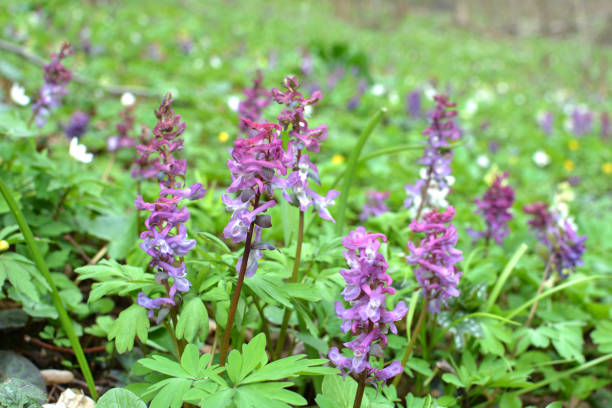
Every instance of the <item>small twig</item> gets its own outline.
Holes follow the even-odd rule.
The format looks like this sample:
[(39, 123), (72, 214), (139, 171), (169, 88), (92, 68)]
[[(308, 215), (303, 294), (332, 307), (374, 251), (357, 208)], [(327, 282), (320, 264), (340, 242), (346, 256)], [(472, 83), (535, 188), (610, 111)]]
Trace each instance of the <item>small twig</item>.
[(108, 249), (108, 244), (105, 244), (94, 256), (88, 263), (88, 265), (94, 265), (98, 263), (104, 256), (107, 253)]
[(81, 256), (85, 261), (89, 263), (91, 260), (89, 257), (80, 246), (74, 239), (70, 234), (66, 234), (65, 233), (64, 238), (72, 244), (77, 250)]
[[(71, 348), (61, 347), (46, 343), (38, 339), (25, 335), (24, 339), (27, 343), (31, 343), (46, 349), (52, 350), (64, 353), (75, 354)], [(107, 346), (103, 345), (102, 346), (98, 346), (82, 349), (86, 353), (93, 353), (105, 351)]]
[[(72, 81), (85, 85), (99, 88), (106, 93), (114, 95), (121, 95), (128, 92), (138, 96), (154, 98), (161, 96), (157, 93), (146, 89), (120, 85), (105, 85), (77, 74), (73, 74)], [(0, 50), (4, 50), (12, 53), (22, 58), (31, 63), (42, 67), (49, 62), (45, 59), (40, 57), (30, 52), (16, 44), (0, 39)]]

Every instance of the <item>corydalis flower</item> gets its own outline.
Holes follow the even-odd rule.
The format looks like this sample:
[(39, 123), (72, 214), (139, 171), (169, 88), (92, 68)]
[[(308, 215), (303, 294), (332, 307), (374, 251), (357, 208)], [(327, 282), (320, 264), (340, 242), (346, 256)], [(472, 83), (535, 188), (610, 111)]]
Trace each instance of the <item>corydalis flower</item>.
[(406, 97), (406, 110), (412, 118), (418, 118), (422, 116), (421, 97), (421, 91), (417, 89), (408, 93)]
[(415, 277), (429, 302), (429, 311), (439, 313), (441, 304), (446, 304), (445, 300), (452, 297), (457, 297), (460, 293), (458, 287), (459, 280), (462, 274), (455, 265), (463, 259), (462, 252), (455, 248), (458, 239), (456, 227), (451, 223), (455, 214), (455, 209), (450, 205), (445, 212), (441, 213), (434, 211), (425, 214), (423, 222), (413, 220), (409, 227), (416, 233), (426, 233), (417, 248), (412, 242), (407, 242), (410, 253), (406, 258), (409, 264), (417, 266), (414, 270)]
[(130, 105), (118, 114), (122, 121), (116, 125), (117, 135), (110, 137), (107, 141), (107, 150), (111, 152), (117, 151), (123, 148), (127, 148), (134, 147), (136, 143), (135, 139), (128, 134), (134, 129), (135, 118), (133, 114), (134, 105)]
[(75, 138), (79, 138), (86, 133), (89, 122), (89, 115), (85, 114), (86, 113), (80, 111), (76, 111), (71, 117), (69, 121), (64, 130), (66, 135), (69, 139)]
[(428, 137), (423, 157), (419, 161), (426, 167), (420, 171), (421, 178), (414, 185), (405, 187), (408, 196), (404, 206), (410, 210), (413, 217), (419, 217), (421, 211), (439, 207), (447, 207), (446, 196), (450, 190), (449, 186), (455, 181), (452, 177), (450, 165), (454, 153), (449, 149), (450, 141), (458, 140), (461, 133), (453, 119), (457, 114), (457, 110), (447, 110), (457, 105), (449, 101), (445, 95), (438, 95), (433, 98), (436, 102), (436, 108), (430, 115), (431, 125), (422, 132)]
[(579, 137), (587, 133), (591, 132), (592, 128), (593, 116), (592, 112), (585, 108), (574, 108), (571, 114), (571, 130), (575, 135)]
[(345, 300), (352, 306), (346, 310), (341, 302), (336, 302), (335, 307), (336, 313), (343, 321), (341, 328), (343, 332), (350, 332), (357, 337), (343, 345), (353, 351), (353, 357), (344, 357), (336, 347), (332, 347), (329, 352), (329, 358), (341, 371), (343, 376), (350, 373), (357, 375), (365, 371), (368, 377), (367, 382), (384, 381), (397, 375), (403, 371), (400, 361), (395, 361), (384, 369), (373, 368), (370, 364), (370, 356), (383, 357), (383, 349), (388, 343), (387, 335), (389, 331), (397, 335), (396, 322), (404, 317), (408, 309), (404, 302), (400, 301), (393, 310), (386, 310), (386, 294), (394, 294), (395, 290), (391, 287), (392, 279), (386, 272), (388, 265), (383, 255), (379, 252), (380, 240), (386, 241), (384, 234), (368, 234), (364, 227), (359, 227), (344, 238), (343, 245), (346, 250), (344, 254), (349, 268), (339, 271), (346, 281), (346, 286), (342, 293)]
[(389, 209), (385, 203), (385, 200), (389, 197), (390, 193), (388, 192), (380, 192), (372, 190), (366, 191), (366, 203), (363, 207), (362, 211), (360, 215), (360, 220), (364, 221), (368, 219), (385, 213), (389, 211)]
[(39, 127), (44, 126), (51, 111), (60, 106), (62, 98), (68, 93), (66, 86), (72, 77), (72, 72), (62, 65), (62, 60), (74, 52), (70, 44), (64, 43), (61, 48), (59, 53), (51, 55), (51, 62), (44, 66), (44, 82), (39, 92), (39, 97), (36, 103), (32, 106), (35, 124)]
[[(282, 141), (278, 136), (281, 126), (271, 123), (255, 123), (243, 117), (244, 125), (251, 136), (247, 139), (241, 138), (236, 140), (227, 164), (231, 172), (232, 182), (223, 198), (227, 210), (233, 212), (230, 220), (224, 230), (224, 237), (236, 243), (246, 241), (249, 234), (251, 234), (253, 243), (245, 273), (247, 277), (253, 276), (257, 269), (257, 262), (262, 256), (261, 250), (271, 249), (270, 245), (261, 242), (261, 233), (263, 228), (267, 228), (271, 226), (270, 216), (263, 213), (277, 203), (272, 199), (275, 187), (284, 184), (277, 175), (286, 175), (286, 156), (282, 146)], [(241, 258), (237, 266), (238, 272), (242, 264)]]
[[(269, 93), (265, 88), (261, 86), (263, 78), (261, 73), (258, 69), (256, 76), (253, 80), (253, 86), (250, 88), (246, 88), (243, 92), (247, 99), (239, 102), (237, 110), (240, 116), (254, 122), (259, 121), (263, 110), (271, 101)], [(239, 126), (241, 132), (246, 133), (250, 128), (241, 119)]]
[(152, 203), (145, 202), (139, 195), (134, 203), (138, 210), (150, 211), (150, 215), (145, 221), (146, 230), (140, 236), (144, 241), (140, 246), (152, 259), (148, 265), (156, 272), (156, 281), (163, 283), (166, 288), (166, 295), (152, 300), (143, 292), (139, 293), (137, 303), (149, 310), (149, 317), (153, 317), (155, 310), (160, 309), (157, 317), (158, 323), (166, 316), (170, 307), (176, 305), (176, 292), (187, 292), (191, 285), (186, 276), (186, 269), (183, 258), (196, 244), (195, 240), (187, 238), (187, 230), (185, 224), (191, 216), (187, 207), (179, 208), (179, 204), (183, 199), (194, 200), (204, 197), (206, 191), (200, 182), (188, 187), (177, 180), (184, 179), (186, 167), (185, 161), (176, 159), (173, 154), (183, 149), (183, 141), (180, 137), (185, 129), (185, 123), (180, 121), (180, 115), (176, 115), (171, 108), (172, 100), (169, 93), (163, 100), (159, 110), (154, 111), (158, 121), (153, 133), (154, 137), (149, 145), (139, 145), (139, 153), (146, 152), (148, 156), (154, 154), (158, 155), (152, 163), (159, 174), (158, 179), (160, 190), (157, 200)]
[(492, 238), (497, 244), (502, 245), (504, 238), (509, 234), (509, 229), (507, 224), (513, 217), (510, 210), (514, 201), (514, 191), (512, 187), (504, 184), (504, 180), (508, 177), (507, 173), (497, 176), (492, 184), (481, 199), (474, 200), (478, 208), (477, 213), (481, 213), (486, 222), (486, 230), (481, 232), (469, 231), (469, 233), (477, 239), (484, 237), (487, 241)]
[(283, 130), (287, 131), (290, 138), (285, 156), (287, 167), (292, 170), (290, 174), (284, 182), (283, 196), (291, 205), (299, 206), (301, 211), (306, 211), (309, 206), (314, 206), (318, 211), (319, 216), (324, 219), (334, 221), (329, 212), (328, 207), (332, 205), (339, 192), (334, 190), (329, 191), (325, 196), (321, 196), (309, 188), (309, 180), (314, 180), (316, 184), (320, 184), (317, 167), (311, 162), (306, 151), (313, 153), (319, 152), (322, 141), (326, 139), (328, 131), (326, 125), (322, 125), (315, 128), (310, 128), (306, 116), (306, 108), (312, 108), (321, 98), (321, 93), (316, 90), (310, 98), (304, 97), (298, 90), (300, 85), (296, 77), (286, 77), (283, 82), (284, 92), (277, 89), (271, 90), (272, 97), (276, 102), (285, 106), (278, 118), (279, 123)]
[(543, 112), (539, 114), (538, 113), (537, 120), (538, 124), (542, 130), (547, 136), (551, 136), (554, 120), (554, 115), (550, 112)]
[(523, 211), (532, 217), (528, 222), (529, 226), (535, 234), (538, 241), (548, 248), (551, 265), (560, 276), (565, 277), (567, 270), (573, 271), (578, 266), (583, 265), (582, 257), (586, 248), (585, 242), (587, 238), (587, 235), (579, 236), (577, 232), (577, 228), (571, 217), (567, 214), (566, 207), (562, 205), (554, 205), (549, 208), (543, 202), (534, 202), (534, 203), (524, 206)]

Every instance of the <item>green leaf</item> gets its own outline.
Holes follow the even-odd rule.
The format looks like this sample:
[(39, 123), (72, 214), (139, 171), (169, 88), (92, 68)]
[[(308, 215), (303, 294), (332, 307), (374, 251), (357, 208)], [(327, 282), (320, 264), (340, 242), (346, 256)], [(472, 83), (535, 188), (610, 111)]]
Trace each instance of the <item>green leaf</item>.
[(79, 274), (78, 280), (91, 279), (97, 281), (92, 286), (88, 301), (90, 303), (107, 295), (117, 295), (124, 296), (136, 291), (142, 291), (147, 285), (156, 286), (153, 275), (144, 272), (144, 268), (127, 265), (122, 265), (111, 259), (112, 260), (102, 260), (96, 265), (92, 265), (81, 267), (74, 270)]
[(241, 381), (256, 368), (260, 366), (263, 366), (269, 361), (265, 351), (266, 343), (265, 334), (261, 333), (256, 336), (247, 344), (242, 347), (242, 365), (239, 377), (239, 381)]
[(109, 242), (109, 255), (113, 258), (118, 259), (122, 259), (126, 257), (132, 246), (136, 243), (138, 236), (136, 211), (129, 214), (121, 214), (105, 215), (97, 217), (88, 227), (88, 232), (93, 235)]
[(178, 317), (178, 320), (176, 328), (176, 335), (178, 339), (184, 339), (190, 343), (194, 342), (200, 331), (200, 339), (207, 339), (209, 328), (209, 319), (207, 310), (202, 300), (198, 297), (193, 297), (184, 304)]
[(155, 355), (151, 357), (138, 360), (138, 364), (150, 370), (164, 374), (168, 376), (186, 379), (193, 378), (193, 376), (184, 369), (178, 362), (174, 361), (159, 355)]
[(242, 359), (241, 355), (238, 350), (233, 349), (229, 354), (227, 358), (226, 371), (230, 379), (234, 385), (239, 384), (240, 380), (240, 373), (242, 369)]
[(446, 373), (442, 375), (442, 380), (446, 382), (454, 385), (461, 388), (465, 388), (463, 382), (455, 375), (450, 373)]
[(508, 393), (504, 393), (500, 400), (500, 404), (499, 407), (502, 408), (520, 408), (522, 407), (522, 403), (519, 397), (515, 395)]
[(128, 407), (133, 408), (146, 408), (146, 404), (132, 392), (125, 389), (115, 388), (106, 392), (98, 401), (95, 408), (124, 408)]
[(411, 369), (427, 377), (431, 376), (433, 372), (430, 367), (430, 365), (427, 361), (417, 358), (413, 357), (408, 360), (405, 367)]
[(591, 333), (591, 337), (594, 343), (598, 344), (598, 350), (603, 353), (612, 353), (612, 321), (608, 320), (604, 320), (598, 322), (595, 330)]
[(178, 378), (173, 378), (168, 380), (156, 395), (151, 402), (150, 408), (180, 408), (183, 404), (183, 397), (187, 391), (191, 386), (191, 381)]
[(222, 250), (224, 253), (231, 254), (232, 252), (224, 242), (216, 236), (207, 232), (199, 232), (198, 235), (210, 244), (217, 248)]
[(193, 344), (188, 344), (185, 348), (181, 357), (181, 365), (184, 370), (193, 377), (197, 377), (199, 372), (199, 352), (197, 347)]
[(337, 372), (337, 370), (330, 367), (319, 367), (323, 363), (328, 361), (324, 359), (316, 359), (314, 360), (304, 359), (305, 355), (296, 355), (275, 361), (262, 367), (247, 377), (241, 382), (244, 384), (265, 381), (270, 381), (297, 376), (301, 374), (324, 374)]
[(121, 312), (110, 329), (108, 335), (109, 340), (115, 339), (116, 350), (120, 353), (132, 350), (134, 343), (135, 337), (138, 336), (141, 342), (145, 343), (148, 338), (148, 329), (150, 325), (146, 309), (136, 304), (134, 304), (127, 309)]
[(522, 243), (510, 259), (504, 268), (500, 276), (492, 290), (486, 305), (485, 310), (487, 312), (491, 311), (491, 309), (500, 293), (505, 283), (521, 258), (525, 252), (528, 248), (526, 244)]
[[(348, 376), (344, 378), (338, 375), (326, 375), (324, 378), (322, 383), (321, 394), (317, 396), (316, 400), (321, 408), (327, 408), (331, 403), (334, 408), (352, 408), (354, 401), (357, 388), (357, 383), (355, 380)], [(362, 403), (362, 407), (369, 407), (369, 402), (365, 394)]]

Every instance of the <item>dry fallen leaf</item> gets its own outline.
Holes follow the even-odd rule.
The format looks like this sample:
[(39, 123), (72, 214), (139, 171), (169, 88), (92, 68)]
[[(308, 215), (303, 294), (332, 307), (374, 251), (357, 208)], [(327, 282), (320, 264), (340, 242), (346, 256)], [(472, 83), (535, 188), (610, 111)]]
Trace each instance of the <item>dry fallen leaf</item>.
[(82, 391), (77, 389), (66, 389), (60, 396), (56, 404), (47, 404), (43, 405), (43, 408), (95, 408), (95, 402), (90, 398), (84, 395)]

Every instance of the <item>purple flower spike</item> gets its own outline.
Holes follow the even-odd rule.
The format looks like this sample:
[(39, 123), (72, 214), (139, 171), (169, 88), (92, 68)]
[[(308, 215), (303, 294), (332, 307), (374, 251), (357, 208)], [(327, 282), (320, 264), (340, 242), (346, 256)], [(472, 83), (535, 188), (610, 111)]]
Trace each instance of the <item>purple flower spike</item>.
[(502, 176), (497, 176), (493, 183), (481, 199), (474, 200), (478, 208), (475, 213), (482, 213), (487, 227), (485, 231), (479, 232), (469, 230), (468, 232), (477, 239), (484, 238), (488, 241), (489, 239), (493, 239), (498, 245), (502, 245), (504, 238), (509, 234), (509, 229), (507, 224), (513, 217), (510, 210), (514, 201), (514, 191), (512, 187), (503, 185), (504, 180), (509, 176), (505, 172)]
[(455, 248), (458, 239), (456, 227), (451, 223), (455, 214), (455, 209), (450, 205), (444, 213), (433, 211), (425, 214), (423, 222), (414, 221), (409, 225), (413, 231), (418, 233), (422, 232), (426, 234), (417, 248), (412, 242), (408, 242), (408, 248), (411, 254), (406, 257), (409, 264), (417, 266), (414, 270), (415, 276), (429, 302), (429, 310), (434, 313), (439, 313), (441, 304), (447, 305), (445, 300), (451, 297), (457, 297), (460, 293), (458, 287), (459, 280), (462, 274), (455, 265), (463, 259), (462, 252)]
[(572, 112), (571, 117), (571, 129), (574, 134), (579, 137), (587, 133), (591, 132), (593, 125), (593, 113), (586, 109), (579, 108), (575, 108)]
[(410, 92), (406, 97), (406, 109), (412, 118), (418, 118), (422, 117), (421, 96), (421, 91), (417, 89)]
[(549, 209), (543, 202), (535, 202), (534, 203), (524, 206), (523, 211), (533, 217), (528, 222), (530, 227), (535, 234), (538, 241), (548, 248), (551, 265), (554, 269), (562, 277), (567, 277), (566, 271), (573, 271), (578, 266), (583, 264), (582, 258), (586, 248), (585, 242), (587, 238), (587, 235), (579, 236), (577, 232), (577, 228), (572, 218), (566, 214), (567, 211), (565, 206), (553, 206)]
[[(271, 101), (270, 94), (262, 85), (263, 78), (260, 70), (258, 70), (256, 76), (253, 80), (253, 86), (250, 88), (246, 88), (243, 92), (246, 97), (247, 98), (239, 103), (238, 112), (241, 118), (245, 118), (253, 122), (256, 122), (260, 120), (263, 109), (269, 105)], [(242, 133), (246, 133), (249, 129), (248, 125), (243, 121), (241, 119), (239, 127)]]
[(77, 110), (71, 117), (69, 122), (64, 130), (66, 135), (69, 139), (76, 138), (81, 138), (86, 132), (88, 127), (89, 121), (89, 116), (83, 112)]
[(66, 86), (72, 78), (72, 72), (62, 65), (62, 60), (75, 52), (69, 43), (63, 43), (59, 53), (55, 53), (51, 54), (51, 62), (44, 66), (44, 82), (39, 92), (39, 97), (36, 103), (32, 106), (35, 124), (40, 128), (46, 123), (51, 111), (59, 107), (63, 98), (68, 92)]
[(157, 322), (161, 321), (167, 314), (170, 307), (176, 304), (175, 295), (179, 292), (187, 292), (191, 285), (186, 276), (186, 268), (183, 259), (196, 244), (195, 240), (187, 238), (187, 229), (184, 223), (188, 221), (190, 214), (186, 207), (178, 208), (180, 201), (184, 199), (195, 200), (203, 197), (207, 193), (201, 183), (187, 187), (176, 179), (184, 179), (185, 169), (184, 161), (174, 158), (173, 153), (183, 149), (183, 140), (179, 139), (185, 129), (185, 125), (171, 108), (172, 99), (169, 93), (162, 102), (160, 109), (155, 111), (158, 122), (154, 130), (154, 137), (149, 144), (138, 146), (139, 158), (151, 161), (153, 168), (158, 176), (160, 191), (157, 200), (153, 203), (147, 203), (138, 195), (134, 206), (139, 210), (150, 211), (150, 215), (145, 221), (146, 230), (141, 235), (141, 248), (152, 258), (149, 265), (156, 272), (156, 279), (166, 287), (168, 296), (152, 299), (142, 292), (138, 296), (137, 303), (149, 310), (149, 316), (153, 317), (154, 311), (158, 309)]
[(135, 105), (130, 105), (118, 114), (122, 121), (116, 125), (117, 135), (110, 137), (107, 141), (107, 151), (114, 152), (124, 148), (130, 148), (136, 146), (136, 140), (128, 134), (133, 131), (135, 119), (133, 112)]
[(386, 295), (396, 293), (391, 286), (391, 277), (386, 273), (387, 263), (383, 255), (379, 252), (380, 240), (386, 241), (384, 234), (368, 234), (364, 227), (359, 227), (344, 238), (345, 258), (350, 269), (339, 271), (346, 281), (346, 288), (342, 293), (345, 299), (352, 306), (346, 310), (341, 302), (335, 302), (336, 315), (345, 321), (340, 325), (343, 332), (350, 332), (356, 336), (353, 340), (343, 344), (353, 352), (353, 358), (343, 356), (335, 346), (329, 350), (329, 359), (341, 370), (341, 375), (345, 376), (349, 373), (357, 374), (367, 372), (369, 382), (385, 381), (404, 371), (401, 364), (398, 360), (382, 370), (370, 366), (370, 357), (383, 357), (383, 348), (388, 344), (387, 332), (398, 333), (394, 323), (404, 317), (408, 309), (404, 302), (400, 301), (393, 310), (386, 310)]
[[(282, 141), (279, 137), (280, 126), (273, 123), (257, 123), (242, 117), (243, 122), (250, 137), (246, 139), (240, 138), (236, 140), (227, 164), (231, 172), (232, 181), (222, 198), (228, 211), (232, 211), (232, 215), (224, 231), (224, 237), (236, 243), (246, 241), (250, 227), (254, 222), (252, 248), (249, 257), (246, 272), (247, 277), (253, 276), (257, 269), (258, 261), (262, 256), (261, 249), (271, 249), (261, 243), (261, 233), (263, 228), (267, 228), (271, 226), (270, 216), (264, 213), (277, 203), (272, 199), (275, 187), (284, 185), (284, 180), (278, 178), (287, 174), (287, 156), (282, 146)], [(240, 269), (242, 258), (240, 258), (236, 270)], [(230, 196), (235, 193), (235, 197)]]
[(538, 115), (537, 120), (538, 124), (543, 132), (548, 136), (550, 136), (552, 132), (554, 121), (554, 117), (553, 113), (549, 112), (545, 112)]
[(360, 216), (360, 220), (363, 222), (372, 217), (378, 216), (385, 213), (389, 211), (389, 209), (385, 203), (385, 200), (389, 197), (390, 193), (388, 192), (380, 192), (372, 190), (366, 191), (366, 203), (363, 207)]
[(420, 172), (420, 179), (413, 185), (406, 185), (405, 189), (408, 196), (404, 204), (410, 211), (413, 218), (418, 218), (423, 211), (429, 211), (434, 208), (445, 208), (448, 204), (446, 197), (450, 191), (450, 186), (454, 183), (454, 179), (451, 175), (451, 169), (450, 165), (453, 157), (453, 152), (449, 148), (450, 142), (458, 140), (461, 136), (461, 132), (454, 119), (457, 115), (457, 111), (448, 109), (455, 107), (455, 103), (450, 103), (445, 95), (438, 95), (434, 97), (436, 104), (436, 108), (430, 115), (431, 125), (422, 132), (428, 137), (423, 156), (419, 162), (425, 166)]
[(310, 179), (320, 185), (320, 180), (317, 167), (311, 162), (307, 152), (318, 153), (323, 140), (327, 138), (328, 131), (326, 124), (310, 129), (306, 116), (306, 108), (310, 109), (319, 102), (322, 97), (320, 91), (316, 91), (308, 98), (303, 96), (299, 91), (300, 84), (296, 77), (286, 77), (283, 82), (284, 91), (275, 88), (271, 92), (272, 97), (277, 103), (286, 105), (277, 119), (282, 129), (288, 131), (289, 137), (285, 158), (288, 170), (292, 170), (286, 179), (277, 185), (283, 188), (283, 196), (290, 204), (299, 207), (301, 211), (306, 211), (311, 205), (315, 208), (321, 218), (335, 222), (329, 211), (328, 207), (334, 204), (334, 200), (340, 193), (335, 190), (331, 190), (323, 197), (308, 187)]
[(600, 121), (601, 125), (600, 130), (602, 140), (607, 141), (609, 141), (612, 137), (612, 125), (611, 121), (610, 116), (607, 112), (603, 112), (600, 116)]

